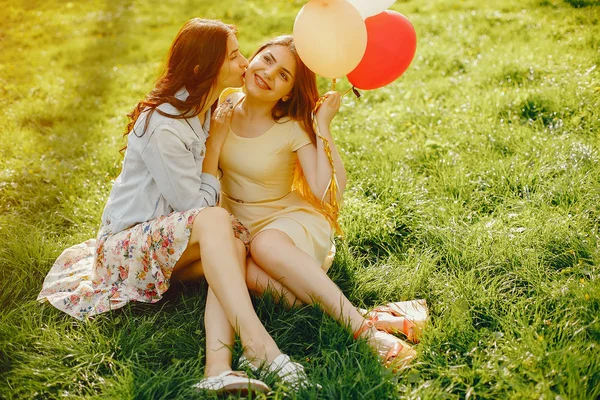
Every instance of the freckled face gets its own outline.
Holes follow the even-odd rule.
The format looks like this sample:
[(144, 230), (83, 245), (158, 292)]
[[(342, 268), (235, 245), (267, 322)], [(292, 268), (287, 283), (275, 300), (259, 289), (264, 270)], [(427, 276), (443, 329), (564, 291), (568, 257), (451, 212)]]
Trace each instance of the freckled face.
[(217, 88), (222, 89), (229, 87), (241, 87), (244, 83), (244, 76), (248, 62), (246, 58), (239, 52), (239, 44), (235, 35), (231, 34), (228, 36), (227, 47), (227, 52), (225, 60), (220, 70), (217, 80)]
[(262, 100), (276, 102), (289, 94), (293, 88), (296, 70), (296, 62), (293, 53), (285, 46), (274, 45), (268, 47), (254, 57), (248, 66), (246, 74), (246, 81), (245, 85), (248, 96), (254, 96)]

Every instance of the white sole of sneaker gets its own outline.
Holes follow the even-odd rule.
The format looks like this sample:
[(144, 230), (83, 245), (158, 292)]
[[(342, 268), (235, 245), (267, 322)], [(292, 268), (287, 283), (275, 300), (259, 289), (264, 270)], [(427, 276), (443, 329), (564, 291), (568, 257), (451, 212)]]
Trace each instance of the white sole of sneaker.
[(267, 385), (260, 381), (256, 380), (251, 380), (248, 382), (234, 382), (227, 384), (215, 392), (220, 394), (225, 393), (235, 393), (243, 396), (247, 396), (250, 392), (254, 393), (258, 392), (262, 393), (266, 393), (270, 391), (270, 389)]

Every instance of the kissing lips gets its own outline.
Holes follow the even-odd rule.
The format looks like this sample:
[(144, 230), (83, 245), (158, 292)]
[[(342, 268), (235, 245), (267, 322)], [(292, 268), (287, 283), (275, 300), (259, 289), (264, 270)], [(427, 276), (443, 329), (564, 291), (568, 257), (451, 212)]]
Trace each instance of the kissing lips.
[(266, 81), (259, 76), (260, 75), (254, 74), (254, 78), (256, 85), (260, 88), (265, 90), (269, 90), (271, 89), (269, 85), (265, 82)]

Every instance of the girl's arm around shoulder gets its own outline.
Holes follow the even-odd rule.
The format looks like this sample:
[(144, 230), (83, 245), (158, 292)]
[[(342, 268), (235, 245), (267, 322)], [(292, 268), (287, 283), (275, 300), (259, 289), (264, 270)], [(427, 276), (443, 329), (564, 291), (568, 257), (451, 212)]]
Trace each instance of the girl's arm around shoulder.
[(204, 156), (200, 154), (194, 154), (192, 149), (188, 149), (180, 137), (175, 127), (169, 124), (159, 125), (153, 132), (148, 132), (151, 136), (141, 154), (145, 164), (163, 196), (175, 211), (185, 211), (196, 208), (214, 206), (218, 203), (220, 191), (220, 184), (215, 176), (204, 173), (198, 168), (196, 159)]

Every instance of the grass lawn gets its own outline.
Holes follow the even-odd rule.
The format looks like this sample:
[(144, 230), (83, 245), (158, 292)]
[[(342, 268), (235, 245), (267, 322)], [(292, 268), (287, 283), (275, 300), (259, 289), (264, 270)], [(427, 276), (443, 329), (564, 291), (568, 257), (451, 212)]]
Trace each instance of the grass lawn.
[[(382, 368), (364, 341), (354, 342), (349, 332), (315, 307), (286, 310), (267, 297), (255, 299), (258, 313), (282, 350), (305, 365), (310, 378), (323, 388), (288, 395), (300, 398), (361, 399), (592, 399), (600, 397), (600, 9), (599, 0), (399, 0), (391, 7), (407, 16), (418, 33), (417, 55), (408, 71), (395, 83), (357, 98), (347, 97), (332, 126), (350, 177), (341, 222), (345, 233), (330, 275), (354, 304), (369, 307), (391, 301), (426, 298), (433, 316), (412, 366), (396, 375)], [(47, 271), (63, 249), (95, 236), (103, 206), (120, 167), (126, 114), (150, 90), (173, 38), (184, 22), (193, 17), (219, 18), (238, 26), (242, 52), (248, 57), (262, 40), (290, 31), (303, 0), (72, 1), (0, 0), (0, 359), (0, 399), (92, 398), (141, 399), (198, 398), (190, 386), (203, 375), (204, 351), (203, 310), (207, 284), (177, 285), (157, 305), (134, 304), (83, 323), (35, 300)], [(321, 92), (328, 90), (329, 81), (319, 80)], [(271, 398), (286, 397), (281, 388)]]

